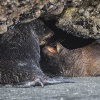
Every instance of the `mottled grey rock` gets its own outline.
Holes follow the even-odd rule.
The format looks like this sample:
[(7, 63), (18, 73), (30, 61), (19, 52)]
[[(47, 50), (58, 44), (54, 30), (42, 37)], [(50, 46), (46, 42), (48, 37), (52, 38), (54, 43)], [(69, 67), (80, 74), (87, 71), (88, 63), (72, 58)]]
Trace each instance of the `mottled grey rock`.
[(80, 2), (80, 4), (76, 5), (72, 5), (71, 7), (67, 7), (62, 15), (60, 16), (56, 25), (63, 30), (70, 34), (73, 34), (74, 36), (86, 38), (92, 38), (99, 39), (100, 37), (100, 1), (98, 0), (79, 0), (81, 1), (77, 0), (72, 0), (75, 1)]
[(39, 17), (40, 17), (41, 13), (42, 15), (45, 14), (56, 15), (60, 14), (63, 10), (64, 8), (64, 4), (65, 0), (0, 0), (0, 34), (1, 34), (7, 31), (7, 27), (11, 26), (11, 25), (15, 24), (15, 23), (20, 21), (22, 23), (30, 22), (31, 21)]
[(77, 77), (79, 78), (71, 78), (76, 82), (74, 83), (69, 83), (54, 85), (45, 86), (44, 88), (40, 87), (24, 88), (4, 88), (6, 87), (0, 88), (0, 100), (100, 100), (100, 84), (99, 86), (100, 81), (100, 77), (94, 77), (90, 78), (90, 77), (85, 78), (81, 78)]

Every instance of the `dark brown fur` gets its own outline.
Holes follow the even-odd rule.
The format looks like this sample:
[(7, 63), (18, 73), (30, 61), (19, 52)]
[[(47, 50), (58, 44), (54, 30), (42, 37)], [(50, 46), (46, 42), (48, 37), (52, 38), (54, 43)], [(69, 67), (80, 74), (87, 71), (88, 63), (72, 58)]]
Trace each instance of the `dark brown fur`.
[(38, 78), (42, 78), (44, 75), (39, 66), (40, 57), (39, 40), (36, 32), (38, 32), (33, 28), (37, 28), (35, 24), (35, 21), (33, 21), (33, 22), (25, 24), (20, 24), (10, 27), (8, 31), (5, 33), (1, 35), (0, 40), (0, 83), (3, 84), (15, 84), (27, 81), (31, 81), (36, 79)]
[(40, 62), (40, 50), (39, 45), (41, 45), (41, 42), (41, 41), (45, 41), (45, 42), (42, 43), (43, 45), (46, 41), (46, 38), (47, 40), (51, 35), (45, 27), (43, 23), (37, 20), (32, 22), (24, 24), (18, 24), (14, 26), (9, 28), (8, 31), (0, 36), (0, 84), (4, 85), (7, 84), (12, 84), (21, 87), (28, 87), (38, 85), (44, 86), (42, 85), (47, 84), (52, 84), (57, 83), (68, 82), (68, 80), (64, 79), (60, 79), (55, 81), (54, 78), (50, 78), (44, 74), (40, 67), (39, 60)]
[[(46, 58), (47, 58), (49, 66), (49, 68), (47, 66), (47, 69), (50, 69), (52, 70), (50, 71), (57, 75), (68, 76), (73, 77), (77, 77), (94, 76), (100, 76), (100, 45), (99, 40), (85, 47), (76, 49), (70, 50), (64, 47), (60, 44), (58, 42), (56, 49), (52, 47), (48, 46), (46, 46), (43, 50), (44, 53)], [(55, 49), (56, 52), (54, 52)], [(51, 47), (51, 51), (50, 49)], [(54, 50), (52, 50), (53, 48)]]

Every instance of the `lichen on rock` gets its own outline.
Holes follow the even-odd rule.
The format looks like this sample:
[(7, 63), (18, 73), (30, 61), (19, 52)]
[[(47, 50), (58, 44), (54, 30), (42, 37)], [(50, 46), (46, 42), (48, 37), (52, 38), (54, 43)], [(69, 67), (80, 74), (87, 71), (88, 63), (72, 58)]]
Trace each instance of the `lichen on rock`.
[[(62, 12), (63, 8), (64, 0), (0, 0), (0, 34), (5, 33), (3, 32), (7, 31), (7, 27), (8, 27), (14, 24), (15, 23), (19, 22), (24, 23), (29, 22), (33, 20), (38, 18), (39, 17), (44, 14), (48, 14), (47, 13), (56, 15)], [(58, 11), (57, 9), (60, 8), (62, 9)]]
[[(98, 0), (73, 0), (74, 4), (73, 2), (72, 6), (66, 8), (63, 14), (60, 16), (56, 25), (60, 28), (64, 30), (65, 31), (67, 31), (67, 33), (70, 33), (76, 36), (80, 37), (89, 38), (93, 38), (97, 39), (100, 38), (100, 1)], [(77, 3), (78, 2), (80, 3)]]

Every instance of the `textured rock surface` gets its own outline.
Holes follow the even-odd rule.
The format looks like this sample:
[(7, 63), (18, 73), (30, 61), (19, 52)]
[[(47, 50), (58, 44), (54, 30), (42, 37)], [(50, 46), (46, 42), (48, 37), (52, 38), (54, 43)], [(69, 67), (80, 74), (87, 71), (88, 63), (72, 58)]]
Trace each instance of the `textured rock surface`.
[(6, 87), (0, 88), (0, 100), (100, 100), (100, 79), (99, 77), (95, 78), (96, 77), (92, 78), (87, 77), (89, 78), (73, 78), (73, 81), (74, 79), (76, 83), (60, 84), (56, 85), (52, 85), (46, 86), (43, 88), (39, 87), (25, 88), (4, 88)]
[[(40, 17), (41, 16), (46, 18), (44, 19), (50, 19), (52, 15), (53, 16), (55, 17), (52, 17), (58, 20), (57, 26), (62, 29), (66, 31), (68, 32), (66, 33), (70, 33), (79, 37), (89, 38), (89, 37), (98, 39), (99, 37), (100, 39), (100, 1), (98, 0), (61, 0), (12, 0), (1, 0), (0, 3), (0, 34), (1, 34), (7, 31), (7, 27), (12, 25), (15, 23), (19, 22), (24, 23), (29, 22), (35, 19)], [(63, 9), (65, 9), (64, 11), (63, 13)], [(60, 14), (62, 15), (59, 15)]]
[(100, 38), (100, 0), (79, 0), (81, 1), (77, 0), (73, 0), (74, 2), (75, 3), (75, 1), (78, 1), (78, 5), (77, 3), (72, 5), (72, 6), (66, 8), (64, 13), (61, 15), (57, 24), (58, 27), (66, 31), (68, 32), (66, 33), (70, 33), (76, 36), (81, 37), (79, 36), (86, 38), (96, 38), (96, 39)]
[(64, 7), (64, 0), (0, 0), (0, 34), (1, 34), (7, 31), (7, 27), (10, 26), (15, 23), (19, 21), (24, 23), (29, 22), (39, 17), (40, 15), (45, 13), (45, 14), (49, 13), (50, 14), (56, 15), (62, 12), (62, 11)]

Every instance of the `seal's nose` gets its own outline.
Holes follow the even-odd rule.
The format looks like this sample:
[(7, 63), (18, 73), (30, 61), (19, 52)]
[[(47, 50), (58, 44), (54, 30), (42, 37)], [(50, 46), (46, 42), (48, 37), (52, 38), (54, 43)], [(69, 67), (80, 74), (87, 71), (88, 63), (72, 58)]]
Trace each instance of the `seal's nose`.
[(48, 46), (44, 47), (43, 50), (44, 54), (48, 55), (52, 55), (57, 53), (57, 50), (55, 48)]
[(51, 47), (47, 47), (48, 51), (54, 54), (55, 53), (57, 53), (57, 50), (55, 48)]

